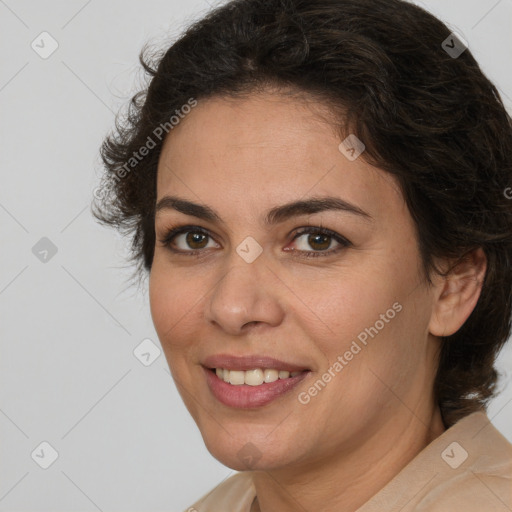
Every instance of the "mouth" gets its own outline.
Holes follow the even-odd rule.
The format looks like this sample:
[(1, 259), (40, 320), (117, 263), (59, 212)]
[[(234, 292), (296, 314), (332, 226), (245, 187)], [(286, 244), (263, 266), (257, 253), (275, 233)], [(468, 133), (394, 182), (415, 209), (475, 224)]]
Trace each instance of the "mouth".
[(290, 373), (299, 372), (310, 369), (308, 366), (290, 362), (262, 355), (256, 355), (238, 356), (226, 354), (220, 354), (207, 357), (201, 364), (208, 369), (221, 369), (231, 371), (249, 371), (258, 369), (265, 370), (287, 371)]
[(305, 367), (262, 356), (255, 356), (241, 357), (221, 355), (208, 358), (203, 362), (203, 369), (209, 389), (216, 400), (230, 407), (245, 409), (261, 407), (270, 403), (288, 393), (311, 373), (310, 369)]

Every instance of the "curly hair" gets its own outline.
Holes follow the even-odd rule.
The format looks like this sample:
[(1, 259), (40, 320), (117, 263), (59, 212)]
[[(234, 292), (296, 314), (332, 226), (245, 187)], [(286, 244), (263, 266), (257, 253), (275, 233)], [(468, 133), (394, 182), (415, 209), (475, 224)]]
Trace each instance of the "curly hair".
[[(149, 52), (145, 46), (138, 56), (150, 84), (132, 97), (125, 116), (116, 118), (116, 127), (104, 140), (100, 152), (105, 169), (99, 201), (93, 205), (93, 215), (102, 223), (115, 227), (131, 239), (130, 259), (137, 264), (136, 276), (150, 273), (155, 248), (155, 213), (157, 164), (165, 136), (174, 126), (170, 119), (180, 117), (186, 106), (213, 96), (236, 97), (269, 87), (303, 92), (321, 101), (334, 112), (341, 133), (348, 128), (366, 144), (365, 160), (397, 178), (416, 228), (424, 278), (431, 285), (431, 272), (442, 273), (435, 263), (436, 257), (459, 261), (480, 246), (487, 256), (487, 269), (480, 297), (470, 316), (454, 335), (443, 337), (434, 391), (447, 428), (469, 413), (485, 408), (496, 392), (498, 374), (493, 364), (510, 333), (512, 285), (512, 202), (504, 191), (511, 185), (512, 123), (495, 86), (488, 80), (470, 52), (443, 22), (419, 7), (402, 0), (234, 0), (215, 9), (189, 27), (168, 49)], [(448, 52), (444, 42), (459, 43), (459, 55)]]

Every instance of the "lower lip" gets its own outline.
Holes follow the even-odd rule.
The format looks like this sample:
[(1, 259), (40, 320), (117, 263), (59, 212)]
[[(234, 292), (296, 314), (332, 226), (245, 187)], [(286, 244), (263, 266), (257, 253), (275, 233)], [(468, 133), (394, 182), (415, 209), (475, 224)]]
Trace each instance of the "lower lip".
[(228, 406), (245, 409), (259, 407), (263, 406), (282, 396), (290, 391), (311, 372), (305, 371), (296, 376), (278, 380), (271, 383), (264, 383), (258, 386), (242, 385), (232, 385), (218, 378), (215, 372), (203, 367), (206, 377), (207, 383), (212, 393), (218, 401)]

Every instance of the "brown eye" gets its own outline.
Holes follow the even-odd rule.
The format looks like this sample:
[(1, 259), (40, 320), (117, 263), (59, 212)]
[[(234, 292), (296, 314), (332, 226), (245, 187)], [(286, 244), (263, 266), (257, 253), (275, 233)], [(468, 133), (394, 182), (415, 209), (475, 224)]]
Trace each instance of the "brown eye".
[(325, 250), (329, 248), (331, 241), (331, 236), (320, 234), (315, 235), (309, 235), (307, 241), (310, 246), (314, 249), (319, 250)]
[(209, 236), (201, 233), (192, 232), (188, 232), (185, 237), (185, 241), (188, 246), (193, 249), (201, 249), (206, 246), (205, 242)]
[(160, 240), (163, 246), (168, 248), (173, 252), (185, 254), (197, 254), (207, 247), (209, 242), (213, 240), (207, 231), (201, 228), (192, 226), (184, 226), (169, 230), (164, 238)]
[[(305, 257), (329, 256), (351, 245), (351, 242), (335, 232), (325, 228), (315, 227), (309, 227), (296, 234), (293, 240), (303, 238), (303, 241), (296, 243), (296, 247), (292, 251), (300, 254)], [(333, 241), (336, 244), (334, 248), (330, 248)]]

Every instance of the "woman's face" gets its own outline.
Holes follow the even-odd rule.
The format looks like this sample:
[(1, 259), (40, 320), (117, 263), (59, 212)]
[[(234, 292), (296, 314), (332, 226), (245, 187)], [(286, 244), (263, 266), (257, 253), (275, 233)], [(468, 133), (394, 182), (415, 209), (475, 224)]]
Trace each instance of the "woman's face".
[[(168, 134), (158, 166), (156, 230), (157, 239), (150, 277), (150, 301), (153, 321), (179, 392), (199, 428), (209, 451), (222, 463), (237, 470), (280, 468), (323, 460), (366, 447), (379, 446), (392, 437), (392, 429), (429, 422), (435, 413), (432, 394), (437, 340), (429, 332), (434, 300), (433, 292), (422, 281), (414, 225), (395, 179), (365, 162), (355, 151), (344, 150), (331, 125), (317, 113), (322, 106), (267, 92), (234, 101), (217, 98), (202, 101)], [(314, 199), (333, 198), (338, 208), (327, 202), (273, 211), (288, 204)], [(185, 232), (174, 236), (167, 247), (161, 242), (172, 227), (189, 226)], [(271, 370), (301, 372), (287, 381)], [(190, 208), (166, 199), (167, 195), (202, 207)], [(233, 374), (213, 373), (212, 366), (234, 370)]]

